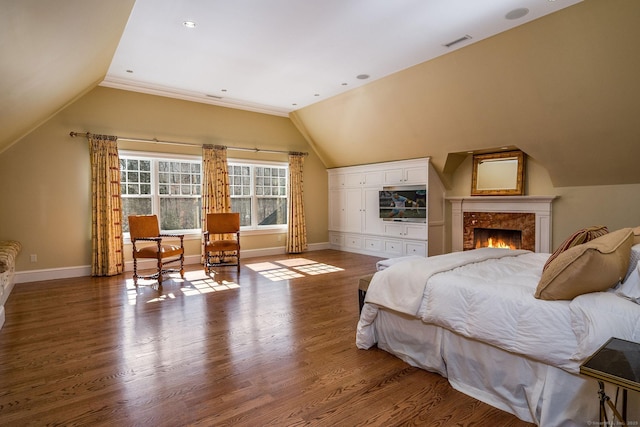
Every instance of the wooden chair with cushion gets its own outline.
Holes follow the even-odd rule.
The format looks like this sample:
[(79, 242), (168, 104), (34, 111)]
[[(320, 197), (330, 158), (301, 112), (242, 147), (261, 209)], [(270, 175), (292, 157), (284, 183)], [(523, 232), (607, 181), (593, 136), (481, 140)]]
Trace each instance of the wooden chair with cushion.
[[(136, 287), (139, 278), (146, 279), (157, 279), (160, 286), (162, 286), (163, 274), (171, 272), (180, 272), (181, 278), (184, 278), (184, 244), (183, 246), (184, 235), (178, 234), (160, 234), (159, 223), (156, 215), (136, 215), (128, 217), (129, 223), (130, 235), (132, 244), (134, 269), (133, 278)], [(157, 259), (157, 271), (149, 275), (139, 275), (137, 271), (137, 263), (138, 259)], [(172, 239), (179, 239), (179, 244), (172, 244), (164, 243), (164, 239)], [(166, 268), (166, 264), (170, 264), (179, 262), (180, 268)], [(154, 242), (146, 245), (142, 242)]]
[(237, 272), (240, 272), (240, 220), (239, 213), (209, 213), (206, 219), (206, 229), (204, 232), (204, 261), (205, 271), (209, 273), (213, 267), (224, 266), (237, 266)]

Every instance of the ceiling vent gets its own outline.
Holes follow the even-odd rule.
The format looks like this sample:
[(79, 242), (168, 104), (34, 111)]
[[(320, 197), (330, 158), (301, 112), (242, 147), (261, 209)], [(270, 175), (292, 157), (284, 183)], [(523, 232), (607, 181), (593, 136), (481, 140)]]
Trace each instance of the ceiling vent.
[(472, 39), (472, 37), (468, 35), (466, 35), (458, 39), (452, 41), (443, 45), (444, 46), (448, 48), (449, 48), (459, 43)]

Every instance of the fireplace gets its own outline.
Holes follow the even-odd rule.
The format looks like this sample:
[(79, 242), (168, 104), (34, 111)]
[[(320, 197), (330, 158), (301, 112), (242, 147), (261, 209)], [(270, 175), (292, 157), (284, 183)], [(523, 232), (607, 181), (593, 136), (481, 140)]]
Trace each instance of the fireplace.
[(520, 248), (537, 252), (551, 253), (551, 225), (552, 203), (556, 196), (473, 196), (469, 197), (452, 197), (448, 198), (452, 206), (452, 251), (470, 250), (476, 247), (474, 229), (484, 229), (519, 230), (521, 234)]
[[(508, 247), (512, 249), (524, 249), (534, 251), (535, 247), (536, 233), (535, 214), (531, 213), (507, 212), (465, 212), (463, 215), (463, 250), (468, 250), (480, 247), (484, 247), (488, 246), (488, 239), (492, 238), (493, 247), (498, 247), (497, 239), (507, 240), (502, 247)], [(485, 243), (479, 243), (479, 239), (485, 240)]]
[(490, 228), (477, 228), (473, 229), (474, 241), (473, 247), (477, 249), (487, 247), (495, 248), (518, 249), (522, 249), (522, 231), (520, 230), (494, 229)]

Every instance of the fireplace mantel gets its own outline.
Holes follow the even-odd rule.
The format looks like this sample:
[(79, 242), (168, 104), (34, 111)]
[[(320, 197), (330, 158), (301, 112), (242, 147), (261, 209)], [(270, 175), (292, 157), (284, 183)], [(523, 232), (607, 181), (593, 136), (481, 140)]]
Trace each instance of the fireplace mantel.
[(551, 253), (552, 227), (551, 217), (553, 200), (558, 196), (469, 196), (467, 197), (451, 197), (447, 198), (452, 205), (452, 251), (463, 251), (463, 213), (468, 212), (502, 212), (535, 213), (535, 252)]

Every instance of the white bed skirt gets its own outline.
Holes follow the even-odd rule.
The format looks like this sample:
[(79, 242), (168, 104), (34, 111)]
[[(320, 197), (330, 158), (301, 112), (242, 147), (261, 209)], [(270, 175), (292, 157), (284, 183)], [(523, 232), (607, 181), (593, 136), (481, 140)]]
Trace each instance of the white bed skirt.
[[(546, 427), (599, 425), (598, 381), (588, 377), (569, 373), (561, 369), (514, 354), (484, 343), (466, 338), (437, 326), (426, 324), (418, 319), (380, 309), (374, 324), (378, 347), (398, 357), (410, 365), (441, 374), (448, 379), (453, 388), (490, 405), (513, 414), (522, 420)], [(628, 421), (635, 426), (640, 419), (640, 393), (629, 391), (628, 396)], [(608, 383), (606, 393), (614, 400), (616, 388)]]

